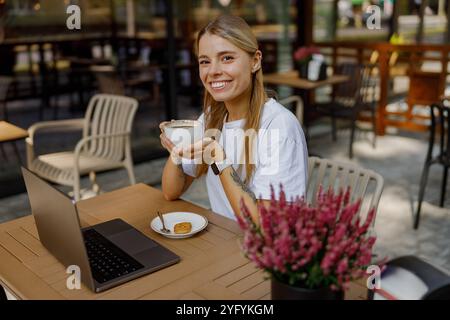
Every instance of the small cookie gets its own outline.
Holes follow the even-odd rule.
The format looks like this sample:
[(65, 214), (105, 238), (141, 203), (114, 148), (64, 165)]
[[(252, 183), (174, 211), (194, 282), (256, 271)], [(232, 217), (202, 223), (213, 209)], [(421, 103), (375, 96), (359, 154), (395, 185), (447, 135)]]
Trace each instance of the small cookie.
[(174, 225), (174, 233), (179, 234), (185, 234), (190, 232), (192, 228), (192, 224), (189, 222), (182, 222)]

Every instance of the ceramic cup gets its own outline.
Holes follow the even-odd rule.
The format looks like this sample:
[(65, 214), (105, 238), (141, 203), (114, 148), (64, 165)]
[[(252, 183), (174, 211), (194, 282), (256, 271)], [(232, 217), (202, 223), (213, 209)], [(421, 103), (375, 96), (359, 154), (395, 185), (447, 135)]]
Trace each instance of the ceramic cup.
[(171, 141), (175, 146), (180, 147), (185, 147), (198, 141), (202, 139), (203, 135), (203, 129), (202, 125), (199, 121), (193, 120), (176, 120), (170, 122), (166, 124), (163, 128), (165, 134)]

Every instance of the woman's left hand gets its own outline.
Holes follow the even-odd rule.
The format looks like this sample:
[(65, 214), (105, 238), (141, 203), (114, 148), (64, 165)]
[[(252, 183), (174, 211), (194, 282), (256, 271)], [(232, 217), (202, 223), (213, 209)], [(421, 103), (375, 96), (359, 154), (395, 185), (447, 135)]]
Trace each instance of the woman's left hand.
[(224, 161), (226, 158), (226, 156), (222, 146), (213, 138), (212, 137), (212, 142), (206, 146), (206, 147), (203, 152), (203, 157), (204, 161), (208, 164), (213, 164), (211, 163), (216, 162), (218, 163)]

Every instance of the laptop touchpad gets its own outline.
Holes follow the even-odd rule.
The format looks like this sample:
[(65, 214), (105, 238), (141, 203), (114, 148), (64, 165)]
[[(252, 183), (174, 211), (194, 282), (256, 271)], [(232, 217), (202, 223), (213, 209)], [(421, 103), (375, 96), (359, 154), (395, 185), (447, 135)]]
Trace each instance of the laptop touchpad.
[(148, 238), (139, 232), (135, 230), (131, 229), (131, 230), (124, 231), (107, 238), (111, 241), (116, 245), (129, 254), (133, 255), (142, 251), (150, 249), (158, 245), (152, 240)]

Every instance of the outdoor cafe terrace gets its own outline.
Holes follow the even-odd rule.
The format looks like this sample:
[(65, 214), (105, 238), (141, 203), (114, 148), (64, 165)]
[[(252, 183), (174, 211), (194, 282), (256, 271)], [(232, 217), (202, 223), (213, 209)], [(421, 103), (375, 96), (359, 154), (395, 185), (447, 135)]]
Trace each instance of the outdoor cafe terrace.
[[(116, 30), (81, 36), (52, 36), (36, 39), (5, 39), (0, 45), (0, 229), (0, 248), (6, 248), (20, 239), (14, 239), (15, 224), (24, 230), (31, 227), (20, 218), (31, 216), (31, 209), (20, 167), (24, 166), (53, 182), (57, 188), (77, 200), (77, 192), (84, 199), (90, 199), (134, 185), (139, 189), (141, 183), (161, 190), (163, 170), (168, 154), (161, 145), (159, 123), (172, 119), (197, 119), (202, 111), (203, 87), (198, 74), (198, 63), (194, 53), (194, 37), (182, 37), (179, 30), (193, 32), (198, 24), (184, 22), (176, 26), (175, 32), (168, 23), (160, 25), (166, 35), (155, 33), (125, 34)], [(411, 255), (422, 259), (450, 274), (450, 198), (446, 192), (447, 169), (450, 164), (448, 126), (442, 119), (450, 117), (449, 110), (435, 118), (430, 106), (438, 105), (447, 110), (450, 99), (450, 45), (434, 43), (393, 43), (386, 41), (313, 41), (313, 23), (299, 11), (296, 22), (302, 18), (306, 19), (306, 31), (293, 30), (291, 22), (286, 30), (287, 39), (279, 41), (280, 28), (261, 24), (251, 26), (258, 35), (263, 56), (264, 83), (268, 92), (275, 93), (276, 99), (295, 115), (306, 135), (309, 156), (349, 166), (355, 171), (371, 170), (381, 176), (384, 183), (375, 218), (374, 233), (377, 239), (372, 256), (379, 260)], [(130, 119), (126, 139), (130, 140), (129, 151), (125, 142), (114, 147), (99, 143), (97, 154), (111, 154), (123, 147), (126, 160), (119, 164), (86, 157), (84, 165), (100, 169), (94, 175), (90, 169), (75, 171), (81, 175), (81, 193), (71, 179), (73, 163), (65, 158), (45, 161), (39, 156), (72, 151), (83, 136), (82, 126), (88, 117), (89, 103), (98, 94), (135, 98), (139, 105), (122, 118)], [(298, 43), (318, 50), (326, 63), (324, 79), (306, 79), (293, 57)], [(211, 209), (204, 176), (193, 183), (180, 198), (203, 209)], [(267, 300), (270, 296), (265, 285), (259, 284), (247, 289), (251, 293), (244, 297)], [(58, 287), (60, 278), (46, 275), (51, 287), (66, 297), (76, 297)], [(111, 126), (113, 115), (97, 119), (96, 129)], [(157, 293), (145, 292), (144, 298), (167, 298), (167, 293), (163, 290)], [(150, 232), (149, 219), (140, 221), (138, 226)], [(331, 113), (322, 108), (329, 105), (343, 107)], [(199, 288), (204, 290), (205, 297), (214, 297), (211, 289)], [(38, 133), (40, 126), (52, 127), (48, 132)], [(199, 250), (189, 243), (184, 250)], [(123, 298), (120, 289), (110, 294)], [(57, 121), (63, 121), (62, 129), (54, 127)], [(90, 298), (90, 293), (83, 292), (79, 297)], [(19, 255), (26, 262), (28, 251)], [(435, 140), (430, 142), (431, 132), (436, 132)], [(170, 22), (173, 17), (168, 14), (163, 18)], [(260, 274), (253, 270), (250, 276), (256, 277)], [(191, 294), (177, 298), (194, 298)], [(118, 129), (114, 134), (125, 134)]]

